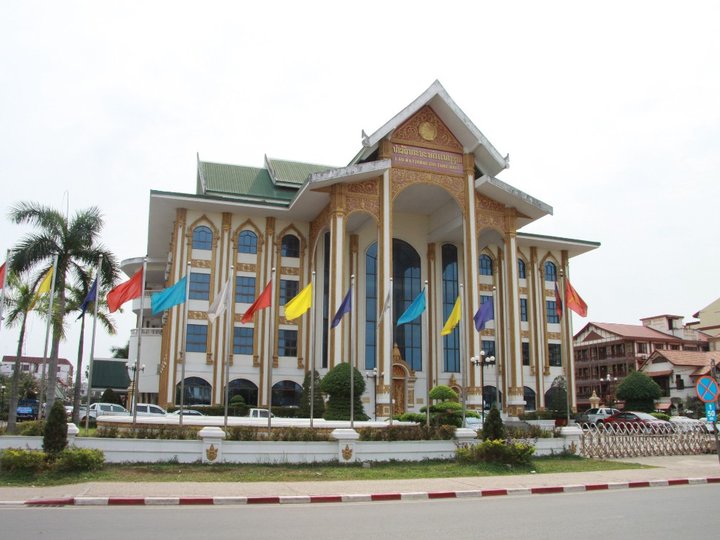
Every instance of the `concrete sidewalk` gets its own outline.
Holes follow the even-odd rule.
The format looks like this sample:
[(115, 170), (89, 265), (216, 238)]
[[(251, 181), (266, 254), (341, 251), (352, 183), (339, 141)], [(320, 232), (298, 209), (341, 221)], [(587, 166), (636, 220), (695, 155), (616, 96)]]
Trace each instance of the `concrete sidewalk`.
[(0, 504), (24, 504), (34, 502), (44, 504), (225, 504), (304, 502), (334, 502), (364, 500), (394, 500), (412, 498), (429, 498), (546, 493), (701, 483), (720, 483), (720, 466), (717, 455), (700, 455), (625, 459), (616, 461), (639, 463), (654, 468), (575, 473), (537, 474), (509, 476), (444, 478), (401, 480), (280, 482), (220, 483), (169, 482), (135, 483), (111, 482), (93, 482), (69, 485), (41, 487), (0, 487)]

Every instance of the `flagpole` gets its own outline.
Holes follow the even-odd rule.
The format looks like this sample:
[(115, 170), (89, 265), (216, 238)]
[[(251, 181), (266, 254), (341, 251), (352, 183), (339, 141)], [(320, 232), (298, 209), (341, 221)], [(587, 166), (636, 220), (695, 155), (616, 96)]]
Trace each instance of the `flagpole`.
[(55, 287), (55, 283), (58, 261), (58, 254), (55, 254), (54, 256), (51, 280), (51, 287), (45, 338), (43, 360), (41, 373), (40, 396), (40, 404), (38, 410), (38, 419), (42, 419), (45, 413), (43, 404), (46, 400), (46, 387), (45, 389), (46, 382), (47, 358), (50, 329), (52, 324), (53, 314), (53, 308)]
[(146, 282), (147, 266), (147, 255), (143, 261), (141, 286), (140, 295), (140, 313), (138, 319), (136, 356), (135, 367), (133, 375), (133, 391), (131, 407), (132, 405), (132, 428), (136, 428), (137, 408), (137, 397), (139, 389), (139, 371), (141, 352), (141, 345), (144, 314), (144, 303)]
[(183, 317), (181, 348), (181, 356), (182, 360), (181, 369), (180, 394), (180, 403), (179, 426), (182, 427), (183, 423), (184, 396), (186, 364), (187, 358), (186, 350), (187, 330), (188, 307), (189, 303), (189, 295), (191, 263), (192, 262), (188, 261), (186, 271), (186, 278), (185, 301), (183, 306), (184, 310)]
[(6, 257), (4, 265), (5, 265), (5, 271), (3, 277), (2, 283), (0, 283), (0, 287), (2, 287), (0, 291), (0, 329), (2, 328), (4, 305), (6, 291), (7, 285), (7, 281), (9, 272), (10, 256), (12, 249), (7, 249)]
[[(561, 340), (562, 344), (561, 351), (567, 348), (566, 344), (569, 339), (568, 324), (568, 313), (566, 304), (565, 285), (566, 278), (563, 267), (559, 271), (559, 275), (561, 282), (560, 290), (558, 291), (561, 301)], [(566, 414), (567, 426), (570, 422), (570, 381), (569, 368), (570, 358), (568, 358), (563, 362), (564, 366), (566, 390)]]
[(467, 372), (464, 341), (465, 335), (464, 329), (466, 316), (465, 318), (462, 313), (463, 305), (463, 285), (461, 282), (459, 285), (460, 313), (460, 322), (459, 327), (460, 349), (461, 370), (462, 384), (462, 423), (461, 427), (466, 427), (466, 404), (467, 382)]
[(387, 370), (389, 373), (389, 404), (390, 408), (389, 413), (389, 425), (393, 426), (393, 387), (392, 370), (394, 331), (394, 324), (393, 317), (394, 307), (393, 278), (390, 278), (389, 283), (389, 299), (390, 303), (389, 307), (390, 337), (388, 341), (389, 353), (389, 366), (386, 366)]
[[(426, 382), (427, 391), (426, 408), (426, 426), (429, 427), (430, 423), (430, 404), (429, 395), (432, 387), (431, 382), (430, 371), (428, 368)], [(421, 339), (428, 336), (427, 329), (428, 331), (428, 318), (429, 316), (427, 307), (421, 315)], [(425, 297), (425, 305), (428, 306), (427, 296), (428, 284), (428, 280), (424, 280), (424, 285), (423, 294)], [(429, 359), (427, 359), (426, 364), (429, 368), (430, 364)]]
[[(225, 309), (226, 313), (226, 345), (225, 366), (224, 412), (224, 430), (227, 431), (228, 416), (229, 410), (229, 392), (230, 360), (234, 352), (233, 346), (234, 328), (234, 310), (232, 310), (232, 286), (230, 281), (228, 288), (226, 300), (227, 304)], [(230, 264), (229, 269), (228, 280), (234, 279), (234, 266)]]
[(271, 429), (272, 409), (272, 384), (273, 362), (274, 327), (273, 295), (275, 290), (275, 274), (276, 270), (273, 266), (271, 270), (271, 279), (270, 283), (271, 299), (269, 323), (268, 369), (268, 429)]
[[(499, 326), (496, 314), (496, 309), (497, 303), (496, 299), (497, 287), (493, 285), (493, 294), (492, 298), (493, 302), (493, 322), (495, 329), (495, 348), (496, 346), (495, 355), (496, 387), (495, 404), (498, 409), (498, 412), (502, 412), (502, 409), (500, 401), (499, 374), (500, 356), (497, 352), (497, 346), (498, 330)], [(483, 398), (483, 418), (484, 416), (484, 396)], [(484, 392), (484, 387), (481, 391)]]
[(350, 347), (350, 356), (349, 360), (350, 364), (350, 428), (354, 430), (354, 355), (355, 343), (353, 327), (353, 316), (354, 302), (353, 298), (354, 294), (354, 287), (355, 275), (351, 274), (350, 292), (351, 308), (349, 313)]
[[(308, 309), (309, 317), (309, 350), (311, 358), (311, 376), (310, 399), (310, 428), (314, 428), (314, 409), (315, 387), (315, 380), (314, 376), (316, 367), (316, 360), (314, 351), (315, 335), (315, 311), (311, 312)], [(313, 296), (316, 292), (315, 285), (316, 273), (314, 269), (311, 274), (311, 289)]]
[[(90, 352), (88, 366), (88, 397), (86, 411), (86, 436), (89, 429), (89, 410), (90, 405), (89, 398), (91, 391), (91, 385), (94, 360), (94, 352), (96, 332), (99, 293), (100, 285), (100, 275), (103, 259), (103, 255), (100, 255), (95, 278), (95, 294), (93, 312), (93, 322)], [(76, 375), (81, 378), (81, 373)]]

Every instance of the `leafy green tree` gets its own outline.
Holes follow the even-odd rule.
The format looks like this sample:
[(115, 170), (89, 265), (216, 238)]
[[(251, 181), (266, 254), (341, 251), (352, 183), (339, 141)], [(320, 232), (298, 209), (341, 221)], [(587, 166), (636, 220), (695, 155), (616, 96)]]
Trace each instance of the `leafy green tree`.
[(499, 409), (496, 407), (492, 407), (487, 415), (483, 424), (482, 433), (482, 438), (486, 440), (501, 440), (505, 439), (506, 435), (505, 427), (501, 417)]
[[(80, 312), (81, 328), (78, 343), (76, 378), (74, 386), (72, 422), (79, 424), (79, 419), (82, 383), (82, 370), (84, 350), (85, 316), (89, 314), (90, 318), (95, 315), (95, 302), (90, 302), (83, 312), (82, 307), (84, 301), (87, 297), (94, 278), (89, 273), (79, 270), (79, 279), (77, 284), (69, 288), (66, 307), (66, 314)], [(102, 289), (99, 294), (101, 299), (97, 307), (97, 320), (109, 335), (114, 335), (116, 331), (115, 323), (109, 314)], [(90, 389), (90, 381), (88, 381), (88, 392)]]
[(51, 408), (44, 427), (43, 440), (43, 449), (52, 460), (67, 446), (67, 423), (64, 405), (61, 401), (56, 400)]
[[(306, 418), (310, 418), (311, 386), (311, 372), (307, 371), (304, 378), (302, 396), (301, 394), (299, 409), (299, 417)], [(325, 412), (325, 405), (321, 389), (321, 379), (318, 372), (314, 370), (314, 391), (313, 412), (314, 418), (322, 418)]]
[(637, 371), (633, 371), (624, 378), (617, 388), (616, 394), (618, 398), (625, 401), (624, 409), (650, 412), (654, 411), (654, 401), (662, 396), (662, 389), (654, 380), (644, 373)]
[(17, 430), (17, 420), (16, 411), (20, 392), (21, 374), (21, 360), (26, 331), (27, 316), (32, 307), (35, 291), (31, 285), (20, 280), (16, 273), (8, 272), (7, 285), (4, 296), (5, 308), (8, 310), (5, 315), (5, 324), (9, 327), (19, 326), (19, 334), (17, 350), (13, 368), (10, 390), (7, 431), (10, 434), (15, 434)]
[(46, 400), (50, 408), (55, 399), (59, 346), (63, 333), (63, 323), (66, 312), (66, 287), (70, 275), (78, 275), (83, 268), (96, 266), (102, 255), (101, 286), (108, 288), (114, 284), (118, 275), (117, 263), (114, 255), (99, 243), (103, 221), (99, 208), (93, 207), (78, 212), (71, 218), (54, 209), (37, 203), (23, 202), (13, 207), (10, 212), (10, 220), (17, 224), (28, 224), (35, 227), (35, 232), (25, 235), (16, 246), (9, 268), (13, 272), (19, 274), (39, 269), (42, 276), (53, 266), (54, 257), (57, 256), (57, 264), (54, 276), (55, 292), (54, 313), (50, 314), (53, 327), (47, 386), (49, 390)]
[(548, 411), (552, 414), (554, 418), (567, 418), (567, 383), (564, 376), (560, 375), (554, 379), (547, 393), (547, 400), (546, 404)]
[(129, 349), (130, 345), (129, 340), (126, 345), (118, 347), (116, 346), (111, 346), (111, 353), (113, 358), (129, 359)]
[(117, 393), (111, 388), (107, 388), (103, 393), (101, 397), (100, 401), (106, 403), (112, 403), (122, 405), (122, 401)]
[[(435, 402), (430, 404), (430, 421), (434, 426), (443, 425), (449, 425), (459, 427), (462, 425), (462, 406), (458, 401), (459, 397), (456, 391), (445, 385), (437, 385), (430, 390), (429, 395), (429, 399)], [(428, 410), (424, 408), (420, 410)]]
[[(330, 369), (321, 382), (321, 391), (329, 396), (324, 418), (328, 420), (350, 420), (350, 364), (343, 362)], [(365, 389), (365, 379), (357, 369), (353, 368), (354, 406), (354, 420), (366, 420), (370, 418), (364, 413), (361, 397)]]

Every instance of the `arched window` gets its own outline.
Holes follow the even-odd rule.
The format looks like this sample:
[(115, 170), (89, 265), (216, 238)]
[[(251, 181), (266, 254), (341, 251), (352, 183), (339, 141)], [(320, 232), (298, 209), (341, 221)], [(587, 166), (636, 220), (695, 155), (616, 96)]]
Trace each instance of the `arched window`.
[(286, 257), (298, 258), (300, 254), (300, 247), (299, 240), (296, 236), (292, 235), (286, 235), (282, 237), (281, 246), (281, 256)]
[[(451, 244), (444, 244), (441, 251), (442, 263), (442, 291), (443, 313), (443, 323), (447, 320), (453, 308), (459, 293), (458, 274), (458, 257), (457, 248)], [(457, 326), (451, 333), (443, 337), (444, 361), (444, 372), (460, 373), (460, 353), (459, 332)]]
[(518, 271), (518, 278), (521, 279), (526, 279), (526, 266), (525, 261), (519, 258), (517, 259)]
[(245, 230), (239, 233), (238, 240), (238, 253), (257, 254), (257, 235), (253, 231)]
[(480, 275), (491, 276), (493, 275), (493, 265), (491, 257), (485, 254), (484, 254), (479, 257), (479, 269)]
[(295, 382), (289, 380), (285, 380), (274, 384), (272, 390), (272, 402), (273, 406), (295, 407), (300, 405), (300, 401), (302, 393), (302, 386)]
[(531, 411), (536, 410), (536, 394), (534, 390), (526, 386), (524, 388), (524, 399), (526, 403), (525, 408), (527, 411)]
[(193, 230), (192, 237), (192, 249), (203, 250), (211, 250), (212, 246), (212, 242), (213, 236), (212, 232), (209, 227), (205, 226), (198, 226)]
[[(210, 383), (199, 377), (189, 377), (185, 379), (184, 388), (184, 406), (193, 405), (211, 405), (211, 392), (212, 388)], [(181, 383), (177, 383), (176, 388), (176, 404), (179, 405), (181, 401), (180, 397), (181, 387)]]
[(553, 282), (557, 282), (557, 274), (556, 265), (549, 261), (545, 263), (544, 268), (545, 278), (544, 276), (545, 281)]
[(252, 381), (245, 379), (235, 379), (230, 382), (228, 390), (229, 398), (230, 399), (236, 395), (241, 395), (248, 406), (258, 406), (258, 388)]
[[(409, 243), (393, 238), (393, 317), (395, 322), (399, 318), (421, 291), (420, 256)], [(377, 303), (381, 301), (384, 306), (385, 299), (379, 300), (377, 296), (377, 244), (373, 243), (366, 251), (366, 275), (365, 304), (366, 308), (365, 363), (366, 370), (376, 366), (376, 338), (378, 310), (383, 308)], [(421, 317), (400, 326), (394, 324), (394, 341), (398, 346), (402, 358), (415, 370), (422, 370)]]

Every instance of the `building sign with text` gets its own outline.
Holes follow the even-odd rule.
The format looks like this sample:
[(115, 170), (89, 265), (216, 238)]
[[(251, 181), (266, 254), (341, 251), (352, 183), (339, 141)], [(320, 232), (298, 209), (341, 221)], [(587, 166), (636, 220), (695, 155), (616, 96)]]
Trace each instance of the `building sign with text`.
[(464, 170), (463, 165), (463, 154), (399, 144), (392, 144), (392, 160), (393, 166), (405, 167), (424, 170), (433, 172), (456, 175), (462, 175)]

